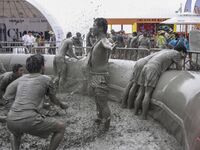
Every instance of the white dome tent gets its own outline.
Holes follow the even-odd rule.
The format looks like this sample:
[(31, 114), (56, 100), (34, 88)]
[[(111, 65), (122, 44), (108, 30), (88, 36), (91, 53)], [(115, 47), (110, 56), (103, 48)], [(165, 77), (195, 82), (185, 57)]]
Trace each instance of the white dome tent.
[(0, 0), (0, 41), (13, 41), (14, 39), (15, 38), (20, 39), (22, 35), (23, 31), (27, 31), (40, 32), (46, 33), (50, 30), (53, 30), (55, 34), (56, 38), (57, 41), (61, 41), (63, 37), (63, 32), (62, 30), (56, 21), (42, 9), (43, 8), (33, 1), (29, 0)]

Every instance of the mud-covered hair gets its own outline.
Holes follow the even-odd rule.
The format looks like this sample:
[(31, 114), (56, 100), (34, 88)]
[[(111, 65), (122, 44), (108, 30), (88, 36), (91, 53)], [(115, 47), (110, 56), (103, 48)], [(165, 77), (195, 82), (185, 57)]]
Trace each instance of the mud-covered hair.
[(106, 35), (107, 32), (108, 24), (106, 19), (104, 18), (97, 18), (93, 21), (96, 22), (98, 27), (102, 27), (103, 29), (103, 31)]
[(13, 73), (15, 73), (20, 69), (18, 68), (24, 67), (20, 64), (16, 64), (14, 65), (13, 65), (12, 69)]
[(72, 33), (70, 32), (68, 32), (66, 36), (66, 38), (68, 38), (72, 37)]
[(27, 69), (29, 73), (39, 73), (41, 70), (42, 66), (44, 66), (44, 56), (43, 56), (40, 54), (37, 54), (33, 55), (27, 58), (26, 63), (26, 69)]

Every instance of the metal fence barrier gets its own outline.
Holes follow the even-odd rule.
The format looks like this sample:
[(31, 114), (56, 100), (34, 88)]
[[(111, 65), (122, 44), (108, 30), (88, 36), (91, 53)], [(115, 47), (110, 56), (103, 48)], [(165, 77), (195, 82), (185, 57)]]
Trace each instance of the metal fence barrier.
[[(0, 53), (12, 53), (16, 54), (29, 53), (36, 54), (34, 53), (49, 54), (56, 54), (56, 52), (58, 49), (58, 48), (55, 44), (55, 42), (44, 42), (46, 43), (45, 46), (41, 46), (33, 45), (28, 48), (28, 47), (23, 45), (23, 42), (8, 42), (0, 41)], [(139, 59), (144, 57), (152, 53), (162, 50), (163, 49), (153, 48), (149, 49), (141, 48), (124, 48), (118, 47), (110, 53), (110, 58), (115, 59), (131, 60), (136, 61)], [(199, 71), (200, 69), (200, 58), (199, 60), (200, 51), (190, 50), (187, 55), (183, 63), (183, 68), (186, 70), (192, 70)], [(73, 46), (74, 52), (80, 56), (82, 56), (87, 55), (87, 54), (91, 49), (91, 47), (78, 47)]]

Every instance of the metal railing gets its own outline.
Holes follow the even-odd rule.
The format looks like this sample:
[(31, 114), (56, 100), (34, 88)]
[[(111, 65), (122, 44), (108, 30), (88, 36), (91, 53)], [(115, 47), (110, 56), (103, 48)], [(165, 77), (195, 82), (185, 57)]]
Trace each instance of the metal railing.
[[(23, 45), (23, 42), (4, 42), (0, 41), (0, 53), (13, 53), (17, 54), (24, 53), (31, 53), (36, 54), (34, 53), (49, 54), (55, 54), (58, 48), (59, 47), (55, 46), (55, 42), (46, 42), (45, 46), (41, 46), (33, 45), (29, 48), (28, 47)], [(131, 60), (136, 61), (139, 59), (144, 57), (152, 53), (162, 50), (163, 49), (155, 48), (148, 49), (142, 48), (124, 48), (118, 47), (110, 53), (110, 58), (115, 59)], [(200, 70), (200, 58), (199, 60), (200, 51), (190, 50), (187, 55), (187, 56), (184, 61), (183, 64), (184, 69), (189, 70)], [(76, 53), (78, 49), (79, 52), (77, 54), (81, 54), (78, 56), (88, 55), (86, 54), (90, 51), (91, 47), (83, 47), (73, 46), (74, 52)]]

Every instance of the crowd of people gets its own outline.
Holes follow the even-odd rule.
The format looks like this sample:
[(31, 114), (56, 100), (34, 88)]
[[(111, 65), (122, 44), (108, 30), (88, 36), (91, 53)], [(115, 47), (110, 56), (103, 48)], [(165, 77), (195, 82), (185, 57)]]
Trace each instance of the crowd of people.
[[(68, 66), (68, 60), (65, 56), (75, 59), (80, 60), (82, 55), (82, 51), (83, 41), (81, 33), (77, 32), (76, 36), (73, 37), (71, 32), (68, 32), (65, 39), (62, 42), (54, 58), (53, 65), (55, 79), (52, 79), (48, 76), (44, 75), (45, 63), (44, 56), (40, 54), (33, 55), (27, 58), (25, 67), (29, 74), (23, 75), (23, 66), (19, 64), (13, 65), (13, 71), (6, 74), (2, 63), (0, 63), (0, 72), (4, 73), (0, 77), (0, 87), (1, 105), (5, 105), (9, 104), (8, 108), (9, 110), (6, 118), (7, 126), (12, 135), (11, 143), (13, 150), (20, 150), (20, 145), (22, 134), (28, 134), (40, 137), (45, 138), (52, 134), (49, 150), (55, 150), (59, 145), (63, 138), (65, 130), (65, 125), (64, 123), (53, 118), (48, 118), (41, 114), (38, 110), (45, 97), (48, 97), (51, 102), (57, 105), (62, 109), (67, 109), (69, 106), (56, 97), (56, 92), (55, 83), (59, 86), (66, 81), (66, 70)], [(86, 78), (95, 100), (97, 111), (97, 117), (94, 121), (98, 128), (101, 132), (107, 132), (109, 129), (111, 121), (111, 112), (108, 103), (109, 85), (109, 55), (118, 47), (140, 47), (148, 49), (152, 47), (152, 43), (146, 31), (142, 34), (138, 33), (134, 33), (126, 39), (124, 32), (117, 33), (112, 30), (110, 36), (107, 32), (108, 24), (105, 18), (96, 18), (93, 23), (93, 27), (89, 29), (89, 31), (86, 37), (87, 55), (87, 64), (86, 68), (88, 77)], [(140, 107), (142, 110), (141, 112), (143, 120), (147, 118), (148, 111), (152, 93), (162, 73), (166, 71), (172, 64), (176, 64), (176, 69), (182, 69), (182, 60), (185, 56), (187, 49), (184, 38), (176, 35), (169, 35), (167, 39), (164, 31), (159, 31), (157, 39), (156, 46), (164, 50), (159, 51), (137, 61), (133, 70), (133, 75), (128, 84), (124, 92), (122, 100), (122, 107), (135, 108), (135, 115), (139, 114)], [(22, 36), (27, 48), (34, 39), (29, 31), (27, 36)], [(42, 44), (42, 39), (38, 38), (39, 43)], [(73, 45), (77, 46), (74, 51)], [(170, 36), (172, 40), (168, 40)], [(29, 50), (27, 53), (31, 53)]]

